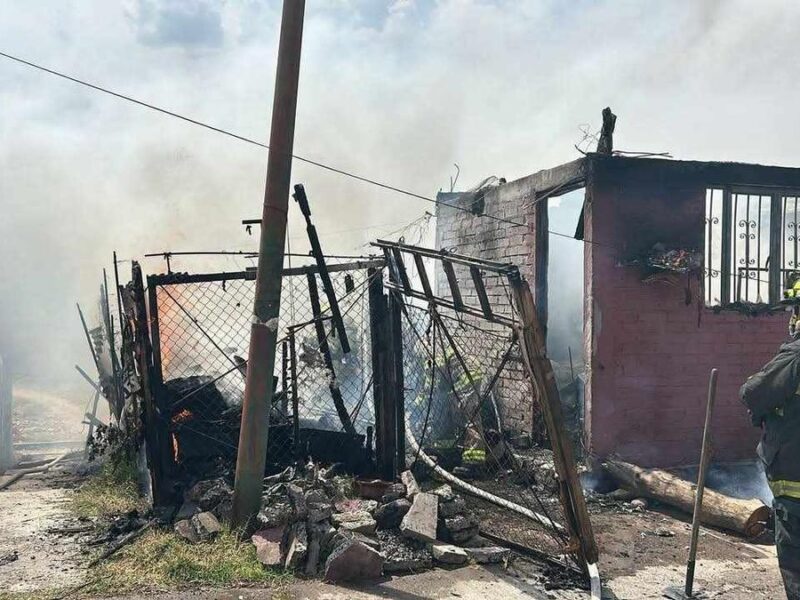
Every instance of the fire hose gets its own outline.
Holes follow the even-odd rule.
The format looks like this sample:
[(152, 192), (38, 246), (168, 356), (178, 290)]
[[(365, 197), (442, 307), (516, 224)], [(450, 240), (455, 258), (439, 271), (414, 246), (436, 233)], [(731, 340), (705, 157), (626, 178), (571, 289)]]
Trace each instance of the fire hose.
[[(483, 490), (460, 479), (439, 466), (420, 446), (411, 432), (411, 426), (407, 414), (405, 431), (408, 444), (415, 455), (438, 475), (443, 479), (467, 493), (517, 513), (539, 523), (543, 526), (558, 532), (565, 532), (564, 527), (546, 516)], [(601, 585), (598, 567), (595, 563), (587, 564), (586, 568), (590, 579), (590, 587), (592, 600), (601, 600)]]

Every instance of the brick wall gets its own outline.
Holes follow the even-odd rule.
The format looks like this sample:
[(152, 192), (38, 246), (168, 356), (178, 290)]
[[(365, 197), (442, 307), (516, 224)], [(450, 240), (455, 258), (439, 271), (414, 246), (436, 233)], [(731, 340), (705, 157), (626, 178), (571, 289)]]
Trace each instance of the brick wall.
[[(533, 199), (533, 191), (529, 182), (525, 179), (497, 186), (484, 196), (483, 213), (504, 218), (525, 225), (516, 226), (472, 214), (449, 206), (437, 205), (436, 247), (483, 259), (516, 264), (525, 278), (532, 281), (533, 264), (532, 253), (534, 232), (528, 230), (529, 205)], [(514, 353), (495, 389), (503, 426), (508, 430), (520, 433), (532, 433), (534, 428), (534, 405), (530, 383), (525, 375), (519, 354)], [(487, 272), (484, 277), (487, 294), (496, 313), (510, 314), (507, 283), (505, 287), (497, 276)], [(468, 268), (455, 265), (455, 271), (464, 302), (475, 306), (479, 304)], [(439, 194), (438, 199), (450, 205), (470, 208), (475, 200), (470, 194)], [(501, 334), (511, 333), (509, 328), (465, 315), (465, 319), (482, 327)], [(450, 298), (450, 290), (444, 274), (437, 264), (436, 280), (437, 294)], [(499, 363), (499, 357), (489, 357), (491, 363)]]
[(647, 180), (623, 179), (595, 170), (587, 196), (585, 237), (595, 243), (585, 245), (586, 288), (585, 327), (589, 375), (586, 393), (586, 439), (591, 452), (602, 457), (613, 453), (638, 464), (665, 466), (697, 462), (702, 434), (709, 369), (719, 368), (719, 385), (713, 425), (715, 460), (733, 460), (752, 456), (759, 432), (752, 427), (737, 394), (741, 383), (771, 358), (786, 335), (787, 315), (751, 317), (729, 312), (718, 314), (697, 304), (702, 293), (696, 280), (690, 284), (691, 303), (686, 306), (686, 278), (675, 285), (642, 282), (638, 268), (619, 266), (625, 258), (648, 249), (656, 242), (687, 248), (703, 248), (705, 187), (658, 178)]

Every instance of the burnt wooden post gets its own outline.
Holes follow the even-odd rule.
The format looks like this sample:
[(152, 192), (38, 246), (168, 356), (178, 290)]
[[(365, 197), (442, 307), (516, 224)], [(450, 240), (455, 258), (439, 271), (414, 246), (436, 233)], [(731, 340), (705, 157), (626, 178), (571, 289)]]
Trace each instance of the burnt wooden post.
[(587, 564), (595, 564), (599, 556), (582, 489), (578, 477), (573, 449), (566, 432), (559, 394), (551, 362), (547, 357), (543, 331), (529, 286), (516, 271), (508, 276), (514, 302), (520, 315), (521, 325), (518, 332), (524, 365), (534, 385), (547, 428), (559, 481), (559, 493), (570, 537), (570, 546), (581, 555)]
[(398, 476), (401, 471), (405, 470), (405, 422), (403, 354), (402, 319), (404, 304), (399, 292), (389, 292), (388, 311), (388, 317), (390, 349), (390, 361), (387, 369), (389, 374), (391, 405), (389, 409), (393, 414), (392, 433), (394, 437), (394, 467), (393, 478)]
[(12, 434), (12, 407), (13, 401), (11, 373), (7, 363), (1, 355), (0, 358), (0, 474), (14, 465)]
[(368, 273), (369, 285), (368, 289), (373, 380), (373, 395), (375, 419), (375, 452), (377, 469), (383, 479), (392, 479), (394, 474), (395, 435), (394, 430), (394, 413), (389, 407), (390, 387), (391, 383), (388, 372), (389, 358), (389, 345), (387, 315), (388, 315), (387, 300), (383, 290), (383, 269), (369, 268)]
[(136, 334), (144, 408), (143, 414), (145, 430), (146, 453), (151, 474), (154, 505), (166, 505), (172, 501), (172, 489), (169, 482), (174, 464), (171, 443), (168, 430), (169, 412), (161, 404), (163, 381), (158, 312), (157, 285), (152, 278), (148, 276), (148, 304), (146, 308), (141, 269), (135, 261), (132, 270), (136, 318)]

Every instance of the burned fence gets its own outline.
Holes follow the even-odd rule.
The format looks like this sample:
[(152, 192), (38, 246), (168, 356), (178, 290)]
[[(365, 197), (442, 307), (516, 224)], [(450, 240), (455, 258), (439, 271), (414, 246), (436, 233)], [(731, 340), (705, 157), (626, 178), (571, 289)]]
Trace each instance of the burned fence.
[[(404, 391), (393, 412), (407, 463), (424, 472), (429, 470), (469, 494), (472, 513), (480, 519), (480, 534), (524, 546), (547, 555), (571, 554), (582, 570), (597, 562), (597, 550), (577, 474), (573, 451), (564, 429), (561, 407), (552, 368), (546, 356), (542, 327), (528, 286), (515, 266), (380, 240), (374, 244), (383, 251), (388, 271), (389, 306), (397, 306), (393, 328), (401, 331), (403, 368), (399, 376)], [(452, 540), (459, 543), (478, 530), (477, 520), (467, 523), (453, 523)], [(441, 275), (448, 293), (435, 293), (429, 273), (430, 262)], [(540, 446), (531, 445), (529, 437), (541, 421), (543, 433)], [(529, 416), (521, 420), (514, 418), (521, 410)]]
[[(256, 270), (231, 273), (150, 275), (146, 280), (151, 354), (148, 385), (153, 410), (145, 410), (146, 430), (152, 430), (148, 442), (159, 447), (148, 450), (154, 482), (154, 489), (161, 489), (166, 500), (171, 494), (170, 487), (214, 476), (232, 477), (235, 465), (245, 381)], [(296, 460), (310, 456), (325, 463), (344, 462), (347, 469), (356, 473), (370, 469), (373, 419), (369, 293), (370, 276), (379, 277), (382, 260), (328, 265), (330, 282), (339, 304), (350, 352), (344, 353), (337, 329), (333, 327), (326, 295), (320, 290), (319, 269), (315, 265), (284, 270), (281, 315), (275, 374), (275, 393), (271, 403), (267, 469), (274, 472)]]

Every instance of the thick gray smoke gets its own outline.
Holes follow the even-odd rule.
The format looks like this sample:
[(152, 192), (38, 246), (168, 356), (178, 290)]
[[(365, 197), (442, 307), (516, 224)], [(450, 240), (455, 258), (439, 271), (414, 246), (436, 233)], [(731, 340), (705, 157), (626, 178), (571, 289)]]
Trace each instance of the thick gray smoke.
[[(609, 104), (619, 116), (617, 146), (629, 150), (668, 150), (683, 158), (735, 159), (767, 163), (796, 164), (796, 141), (790, 124), (800, 97), (793, 75), (794, 35), (800, 25), (800, 5), (789, 0), (649, 3), (613, 0), (586, 2), (478, 0), (340, 0), (308, 3), (295, 152), (431, 196), (447, 182), (457, 161), (463, 181), (477, 181), (492, 173), (511, 179), (575, 158), (581, 123), (599, 124), (600, 109)], [(112, 249), (126, 260), (154, 250), (235, 249), (254, 247), (238, 223), (243, 218), (258, 217), (263, 190), (265, 150), (234, 141), (0, 58), (0, 351), (11, 354), (21, 371), (36, 379), (73, 379), (72, 363), (89, 364), (73, 302), (94, 307), (103, 266), (109, 267)], [(266, 141), (275, 67), (278, 2), (221, 3), (198, 0), (130, 0), (123, 2), (53, 0), (46, 3), (0, 3), (1, 49), (254, 138)], [(428, 204), (297, 163), (292, 180), (305, 183), (326, 250), (345, 253), (420, 216)], [(296, 210), (290, 219), (294, 250), (306, 251)], [(176, 269), (204, 269), (202, 260), (175, 262)], [(151, 270), (163, 269), (159, 261), (144, 263)]]

